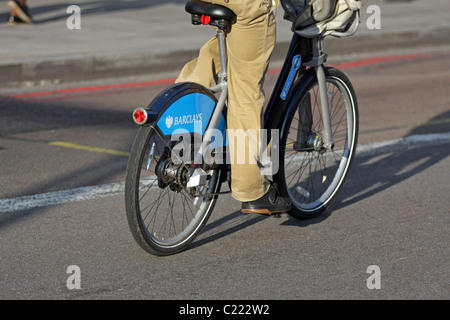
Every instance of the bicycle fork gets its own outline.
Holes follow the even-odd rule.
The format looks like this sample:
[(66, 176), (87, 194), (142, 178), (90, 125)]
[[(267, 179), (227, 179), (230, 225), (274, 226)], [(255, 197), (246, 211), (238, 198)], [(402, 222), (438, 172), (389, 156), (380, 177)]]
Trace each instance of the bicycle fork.
[(320, 97), (322, 118), (323, 124), (323, 138), (322, 136), (324, 147), (327, 149), (334, 149), (334, 143), (332, 134), (330, 114), (329, 106), (328, 101), (328, 93), (326, 83), (326, 79), (322, 64), (321, 66), (316, 67), (316, 74), (318, 82)]
[[(314, 69), (317, 77), (321, 109), (321, 113), (323, 128), (320, 139), (320, 145), (327, 150), (330, 150), (334, 148), (334, 143), (331, 126), (331, 121), (328, 100), (328, 91), (326, 83), (326, 78), (324, 70), (324, 64), (326, 60), (326, 55), (322, 49), (322, 45), (323, 37), (312, 38), (312, 48), (313, 58), (303, 65), (315, 68)], [(318, 137), (310, 137), (312, 124), (312, 116), (310, 96), (309, 95), (305, 97), (305, 102), (299, 106), (300, 110), (300, 117), (302, 124), (298, 127), (297, 143), (303, 146), (307, 146), (317, 150), (319, 147)]]

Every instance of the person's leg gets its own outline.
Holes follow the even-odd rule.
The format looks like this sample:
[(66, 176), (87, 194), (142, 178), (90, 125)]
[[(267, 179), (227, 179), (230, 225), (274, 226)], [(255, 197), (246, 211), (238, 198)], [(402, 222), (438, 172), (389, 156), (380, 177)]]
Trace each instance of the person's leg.
[(259, 158), (261, 143), (262, 114), (265, 98), (262, 88), (265, 74), (275, 43), (275, 22), (273, 14), (269, 14), (270, 9), (267, 1), (246, 1), (235, 2), (230, 1), (228, 7), (238, 15), (238, 20), (227, 37), (229, 97), (228, 102), (227, 127), (229, 135), (231, 166), (232, 196), (236, 199), (243, 202), (255, 200), (262, 197), (268, 191), (268, 184), (266, 179), (257, 163)]
[[(265, 100), (262, 88), (265, 74), (275, 43), (275, 19), (270, 7), (271, 0), (245, 0), (238, 2), (219, 0), (209, 2), (227, 6), (237, 14), (238, 20), (232, 27), (231, 31), (227, 36), (228, 70), (229, 95), (228, 100), (227, 127), (229, 136), (232, 182), (232, 196), (243, 203), (243, 212), (256, 212), (265, 213), (285, 211), (288, 207), (284, 201), (277, 201), (277, 196), (270, 192), (268, 182), (257, 163), (260, 151), (260, 138), (262, 123), (262, 111)], [(220, 68), (217, 40), (212, 39), (202, 48), (199, 57), (185, 66), (176, 82), (193, 81), (209, 87), (215, 84), (215, 80), (213, 76)], [(261, 209), (269, 204), (273, 208), (269, 210)], [(263, 200), (255, 204), (251, 202), (258, 199)]]
[(34, 23), (33, 19), (29, 11), (29, 9), (27, 5), (26, 0), (10, 0), (7, 4), (11, 7), (10, 18), (10, 23), (19, 22), (19, 20), (26, 23), (30, 24)]
[(217, 38), (212, 38), (201, 48), (199, 53), (199, 57), (187, 63), (183, 68), (180, 74), (176, 80), (176, 83), (188, 81), (198, 83), (208, 88), (209, 88), (215, 85), (217, 80), (216, 75), (220, 69), (220, 62), (219, 53), (218, 42)]
[(253, 20), (251, 25), (237, 21), (227, 39), (229, 60), (228, 69), (229, 93), (227, 123), (229, 135), (232, 181), (232, 194), (235, 199), (242, 201), (251, 201), (262, 197), (266, 192), (268, 188), (266, 180), (257, 163), (259, 159), (262, 122), (262, 114), (265, 98), (262, 88), (264, 77), (275, 42), (275, 26), (269, 24), (267, 13)]
[[(229, 139), (230, 143), (232, 182), (232, 196), (241, 201), (249, 201), (263, 197), (268, 187), (257, 163), (259, 156), (261, 121), (262, 110), (264, 103), (264, 95), (262, 91), (262, 83), (275, 42), (275, 24), (273, 16), (268, 14), (268, 7), (265, 0), (249, 0), (227, 3), (223, 0), (213, 0), (208, 2), (227, 6), (238, 15), (238, 22), (232, 26), (231, 32), (227, 36), (228, 70), (229, 94), (228, 103), (227, 130), (237, 139)], [(202, 47), (198, 58), (186, 64), (176, 82), (191, 81), (210, 87), (214, 85), (216, 80), (214, 76), (220, 67), (217, 39), (213, 38)], [(240, 142), (245, 140), (247, 135), (251, 136), (245, 147), (241, 148)]]

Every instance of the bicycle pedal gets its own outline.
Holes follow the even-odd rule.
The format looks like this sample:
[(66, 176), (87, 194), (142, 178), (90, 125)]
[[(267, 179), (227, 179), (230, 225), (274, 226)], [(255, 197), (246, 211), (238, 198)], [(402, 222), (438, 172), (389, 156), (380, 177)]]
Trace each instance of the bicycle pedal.
[(189, 188), (205, 185), (207, 181), (208, 174), (202, 169), (200, 168), (196, 168), (190, 177), (188, 182), (187, 183), (186, 187)]

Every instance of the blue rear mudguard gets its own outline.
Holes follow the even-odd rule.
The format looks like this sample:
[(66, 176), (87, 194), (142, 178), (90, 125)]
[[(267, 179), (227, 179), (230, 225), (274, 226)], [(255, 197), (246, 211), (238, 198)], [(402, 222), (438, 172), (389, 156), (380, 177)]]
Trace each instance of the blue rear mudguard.
[[(169, 136), (189, 133), (203, 136), (210, 122), (215, 107), (217, 103), (217, 99), (210, 90), (203, 86), (192, 82), (184, 82), (175, 84), (166, 89), (156, 96), (146, 109), (148, 115), (148, 119), (145, 125), (151, 125), (165, 136)], [(227, 142), (226, 135), (226, 123), (224, 115), (222, 114), (217, 128), (221, 133), (224, 138), (221, 142), (221, 146), (225, 146)], [(218, 141), (213, 141), (210, 147), (218, 147)]]

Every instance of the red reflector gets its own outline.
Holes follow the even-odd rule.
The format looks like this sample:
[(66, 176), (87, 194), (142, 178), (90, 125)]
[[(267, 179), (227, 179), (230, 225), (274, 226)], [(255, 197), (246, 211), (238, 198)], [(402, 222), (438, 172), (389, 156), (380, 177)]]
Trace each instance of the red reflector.
[(211, 17), (206, 15), (202, 15), (201, 18), (201, 23), (204, 25), (208, 25), (211, 21)]
[(143, 124), (146, 122), (148, 114), (147, 113), (144, 109), (140, 108), (138, 108), (133, 112), (133, 116), (134, 120), (138, 125)]

